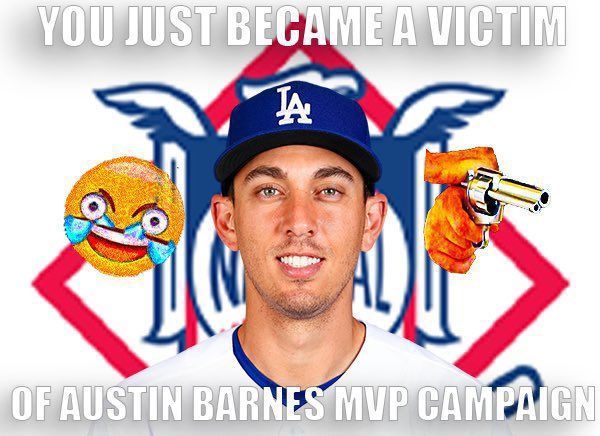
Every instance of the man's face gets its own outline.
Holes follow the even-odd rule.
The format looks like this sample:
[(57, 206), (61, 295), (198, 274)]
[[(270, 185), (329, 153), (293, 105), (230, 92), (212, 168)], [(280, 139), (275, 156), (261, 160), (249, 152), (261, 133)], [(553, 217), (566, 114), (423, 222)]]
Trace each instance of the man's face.
[(326, 312), (346, 288), (350, 293), (355, 266), (362, 246), (366, 219), (363, 177), (352, 164), (336, 153), (318, 147), (294, 145), (281, 147), (261, 153), (241, 169), (235, 177), (233, 214), (237, 244), (243, 260), (250, 286), (254, 288), (269, 307), (288, 317), (296, 319), (307, 319)]

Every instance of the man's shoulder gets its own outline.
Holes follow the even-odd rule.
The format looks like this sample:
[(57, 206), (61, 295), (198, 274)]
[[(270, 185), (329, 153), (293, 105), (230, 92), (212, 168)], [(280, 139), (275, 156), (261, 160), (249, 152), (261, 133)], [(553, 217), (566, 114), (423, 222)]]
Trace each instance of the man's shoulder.
[(234, 330), (232, 329), (213, 336), (183, 351), (172, 357), (151, 366), (122, 381), (121, 386), (175, 385), (185, 382), (193, 381), (202, 384), (218, 381), (219, 375), (226, 376), (227, 370), (233, 368), (236, 361), (232, 349), (232, 334)]
[(447, 385), (466, 385), (481, 386), (480, 382), (455, 366), (417, 344), (400, 336), (381, 329), (367, 323), (367, 334), (365, 342), (365, 368), (372, 368), (381, 367), (382, 371), (395, 374), (403, 378), (410, 376), (415, 383), (428, 381), (427, 385), (435, 386), (440, 384)]

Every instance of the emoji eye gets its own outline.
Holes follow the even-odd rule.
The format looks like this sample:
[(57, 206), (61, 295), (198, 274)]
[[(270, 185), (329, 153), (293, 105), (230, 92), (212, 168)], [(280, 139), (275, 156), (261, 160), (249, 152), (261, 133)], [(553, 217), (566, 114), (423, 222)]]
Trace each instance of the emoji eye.
[(154, 208), (149, 210), (145, 212), (142, 218), (142, 226), (144, 230), (148, 233), (153, 235), (157, 235), (165, 231), (168, 225), (168, 218), (165, 212), (158, 208)]
[(99, 194), (95, 193), (90, 193), (83, 197), (81, 204), (81, 211), (85, 218), (92, 221), (99, 219), (105, 214), (106, 210), (106, 202), (103, 197)]

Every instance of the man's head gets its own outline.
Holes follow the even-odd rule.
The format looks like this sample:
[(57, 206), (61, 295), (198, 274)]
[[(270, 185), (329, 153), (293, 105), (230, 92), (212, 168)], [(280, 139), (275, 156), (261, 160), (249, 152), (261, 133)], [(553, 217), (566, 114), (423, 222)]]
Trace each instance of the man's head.
[[(230, 168), (220, 160), (216, 164), (216, 175), (223, 185), (223, 195), (214, 195), (211, 208), (216, 229), (223, 242), (231, 249), (240, 251), (244, 265), (249, 296), (254, 292), (269, 308), (286, 317), (296, 319), (310, 319), (327, 312), (344, 292), (351, 292), (353, 276), (359, 253), (370, 249), (381, 232), (387, 208), (387, 200), (382, 194), (370, 192), (379, 175), (379, 163), (370, 151), (366, 118), (356, 119), (356, 103), (343, 97), (327, 95), (337, 107), (346, 105), (346, 110), (332, 115), (339, 120), (326, 126), (318, 123), (320, 98), (310, 98), (313, 94), (304, 88), (295, 108), (306, 108), (305, 103), (310, 104), (310, 119), (318, 130), (305, 129), (301, 132), (276, 126), (270, 134), (265, 134), (265, 127), (257, 127), (258, 135), (240, 135), (246, 139), (237, 144), (235, 130), (252, 112), (237, 108), (232, 115), (228, 150), (224, 154), (229, 162)], [(344, 123), (354, 123), (352, 135), (344, 131)], [(286, 99), (291, 99), (296, 86), (292, 86)], [(299, 142), (291, 142), (292, 137), (297, 137)], [(279, 110), (287, 106), (282, 101)], [(356, 125), (364, 122), (361, 130)], [(304, 113), (295, 112), (300, 118)]]

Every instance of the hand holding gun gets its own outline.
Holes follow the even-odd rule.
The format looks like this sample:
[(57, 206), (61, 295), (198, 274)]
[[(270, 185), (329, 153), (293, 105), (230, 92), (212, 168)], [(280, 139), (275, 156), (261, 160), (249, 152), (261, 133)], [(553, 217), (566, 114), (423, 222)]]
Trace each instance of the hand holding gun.
[(441, 153), (426, 152), (424, 178), (426, 182), (449, 185), (435, 200), (433, 205), (427, 215), (424, 231), (425, 246), (432, 260), (449, 272), (466, 273), (474, 261), (476, 249), (487, 247), (489, 240), (489, 232), (497, 230), (502, 217), (504, 205), (509, 204), (537, 212), (549, 203), (549, 192), (534, 186), (506, 178), (501, 174), (493, 149), (489, 147), (478, 147), (470, 149)]

